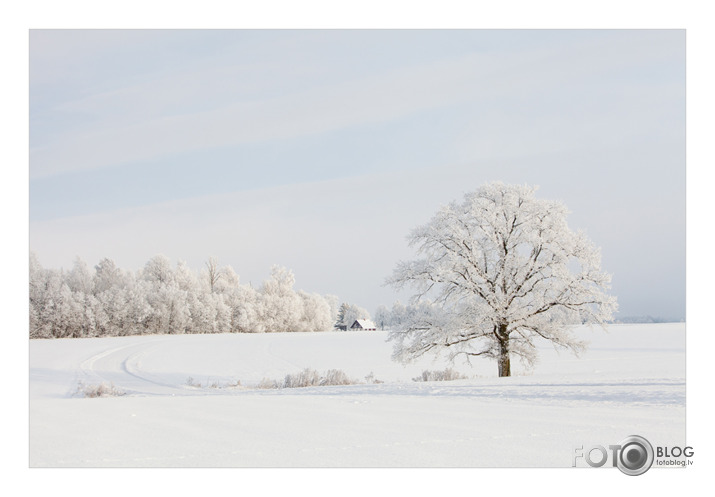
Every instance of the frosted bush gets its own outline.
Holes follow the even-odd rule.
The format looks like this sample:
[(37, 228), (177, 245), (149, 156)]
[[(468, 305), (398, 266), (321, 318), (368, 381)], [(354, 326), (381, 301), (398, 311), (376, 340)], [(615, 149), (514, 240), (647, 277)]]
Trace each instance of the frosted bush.
[(258, 389), (275, 389), (280, 388), (280, 385), (274, 380), (266, 378), (263, 378), (257, 386)]
[(461, 379), (466, 379), (467, 377), (456, 371), (450, 368), (446, 368), (445, 370), (441, 371), (434, 371), (424, 370), (421, 376), (413, 378), (413, 381), (419, 382), (434, 381), (451, 381)]
[(333, 385), (346, 385), (355, 384), (356, 382), (348, 377), (344, 371), (332, 369), (333, 370), (328, 370), (323, 378), (321, 378), (320, 385), (328, 386)]
[(384, 382), (376, 378), (373, 372), (370, 372), (365, 378), (366, 382), (369, 384), (380, 384), (384, 383)]
[(100, 384), (87, 385), (81, 382), (80, 382), (78, 386), (77, 392), (86, 398), (108, 397), (125, 395), (125, 391), (119, 388), (115, 387), (113, 383), (108, 384), (104, 382)]
[(188, 377), (186, 381), (186, 385), (191, 387), (200, 388), (201, 386), (201, 384), (195, 380), (194, 379), (193, 377)]
[(233, 389), (242, 387), (241, 380), (230, 381), (223, 384), (216, 380), (209, 382), (208, 379), (205, 386), (200, 382), (189, 376), (187, 379), (185, 384), (190, 387), (197, 388), (225, 389)]
[(315, 370), (307, 368), (296, 374), (290, 374), (286, 375), (283, 385), (284, 388), (297, 388), (320, 385), (321, 381), (320, 374)]
[(261, 389), (298, 388), (317, 386), (350, 385), (360, 383), (350, 378), (343, 370), (331, 369), (321, 375), (318, 371), (310, 368), (306, 368), (298, 373), (291, 374), (287, 374), (282, 383), (268, 378), (263, 378), (256, 388)]

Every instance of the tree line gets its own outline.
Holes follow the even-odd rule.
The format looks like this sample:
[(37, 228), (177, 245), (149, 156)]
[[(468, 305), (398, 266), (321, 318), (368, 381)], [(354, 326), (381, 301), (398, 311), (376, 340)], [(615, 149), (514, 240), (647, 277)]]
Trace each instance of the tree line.
[(338, 297), (294, 290), (295, 278), (291, 270), (275, 265), (268, 279), (258, 288), (242, 284), (231, 266), (219, 266), (215, 258), (210, 258), (201, 272), (194, 272), (181, 260), (174, 266), (166, 256), (158, 255), (150, 259), (142, 269), (134, 272), (120, 269), (112, 259), (104, 258), (93, 269), (78, 257), (70, 271), (43, 268), (35, 254), (31, 252), (29, 283), (29, 338), (89, 337), (164, 334), (248, 332), (324, 331), (332, 328), (337, 319), (339, 307)]

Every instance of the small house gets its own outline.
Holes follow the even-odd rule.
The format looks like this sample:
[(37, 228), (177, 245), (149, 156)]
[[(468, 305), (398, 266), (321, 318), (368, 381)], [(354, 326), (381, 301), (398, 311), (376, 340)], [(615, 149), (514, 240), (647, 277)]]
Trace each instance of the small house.
[(376, 326), (371, 320), (365, 319), (359, 319), (354, 322), (350, 328), (352, 330), (368, 330), (372, 331), (376, 330)]

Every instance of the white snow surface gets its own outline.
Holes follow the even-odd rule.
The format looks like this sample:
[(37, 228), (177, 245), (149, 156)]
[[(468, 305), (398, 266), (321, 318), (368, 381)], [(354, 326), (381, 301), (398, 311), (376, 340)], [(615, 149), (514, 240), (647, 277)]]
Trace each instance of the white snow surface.
[[(30, 467), (572, 467), (575, 447), (616, 444), (628, 435), (642, 435), (656, 445), (683, 446), (685, 439), (685, 323), (663, 324), (611, 325), (607, 333), (599, 328), (578, 327), (576, 333), (591, 344), (581, 357), (555, 350), (547, 343), (540, 344), (540, 360), (530, 372), (513, 363), (513, 377), (498, 379), (496, 362), (483, 359), (451, 366), (469, 378), (446, 382), (413, 382), (425, 370), (442, 370), (451, 364), (431, 357), (406, 366), (393, 362), (386, 331), (146, 336), (30, 341)], [(320, 372), (338, 368), (362, 384), (267, 390), (254, 388), (264, 378), (279, 380), (308, 367)], [(95, 385), (105, 382), (125, 391), (125, 396), (85, 398), (77, 393), (78, 384)], [(369, 383), (364, 380), (370, 374), (384, 383)]]

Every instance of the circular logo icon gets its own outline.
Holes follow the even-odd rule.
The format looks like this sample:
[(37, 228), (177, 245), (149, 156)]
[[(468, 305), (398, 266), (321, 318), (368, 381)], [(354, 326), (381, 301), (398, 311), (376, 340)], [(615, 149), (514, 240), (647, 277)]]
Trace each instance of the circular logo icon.
[(650, 443), (645, 438), (635, 435), (631, 435), (620, 442), (621, 449), (617, 461), (617, 467), (625, 474), (635, 476), (643, 474), (650, 468), (653, 463), (654, 457), (654, 452)]

